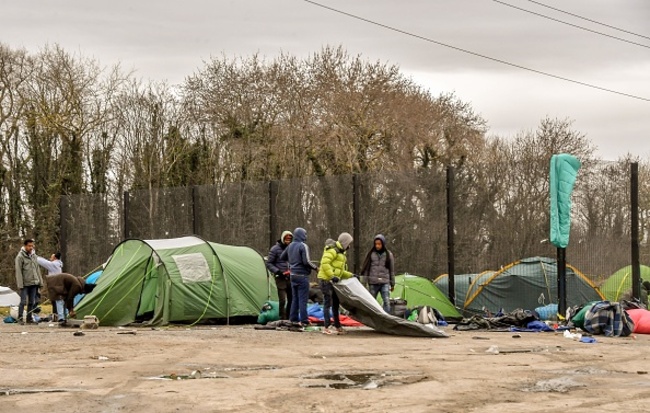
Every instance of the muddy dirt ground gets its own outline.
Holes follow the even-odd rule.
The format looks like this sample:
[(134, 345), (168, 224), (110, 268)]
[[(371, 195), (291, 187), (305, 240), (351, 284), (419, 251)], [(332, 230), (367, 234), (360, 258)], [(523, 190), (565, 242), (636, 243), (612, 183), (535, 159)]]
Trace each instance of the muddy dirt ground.
[[(580, 343), (552, 333), (521, 333), (521, 338), (514, 338), (513, 333), (455, 332), (448, 328), (451, 338), (429, 339), (385, 336), (365, 328), (349, 329), (347, 335), (329, 336), (316, 332), (255, 331), (251, 326), (179, 327), (134, 330), (103, 327), (75, 337), (72, 330), (41, 324), (37, 326), (0, 325), (0, 412), (66, 411), (70, 412), (372, 412), (553, 412), (650, 411), (650, 336), (619, 338), (598, 337), (595, 344)], [(499, 354), (485, 353), (492, 346), (498, 347)]]

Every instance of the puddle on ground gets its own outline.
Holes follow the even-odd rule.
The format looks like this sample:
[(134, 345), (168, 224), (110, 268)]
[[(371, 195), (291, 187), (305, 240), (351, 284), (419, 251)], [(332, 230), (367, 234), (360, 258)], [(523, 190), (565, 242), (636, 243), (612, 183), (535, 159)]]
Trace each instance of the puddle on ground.
[(208, 379), (226, 379), (231, 377), (227, 375), (214, 372), (203, 372), (196, 370), (188, 374), (177, 374), (173, 373), (168, 375), (164, 375), (149, 377), (145, 378), (148, 380), (185, 380)]
[(205, 373), (210, 371), (217, 372), (215, 371), (232, 372), (261, 371), (270, 370), (277, 370), (281, 367), (264, 365), (265, 366), (220, 366), (208, 365), (208, 366), (196, 364), (183, 364), (182, 366), (199, 370)]
[(311, 388), (346, 389), (358, 389), (371, 390), (386, 386), (397, 385), (412, 384), (428, 379), (425, 375), (420, 373), (388, 371), (389, 372), (362, 371), (360, 372), (339, 372), (311, 375), (303, 377), (302, 387)]
[(0, 390), (0, 396), (7, 396), (25, 394), (51, 393), (57, 393), (78, 392), (82, 391), (84, 390), (76, 389), (53, 388), (35, 389), (12, 389), (4, 388)]
[(580, 383), (576, 381), (570, 377), (560, 377), (547, 380), (543, 380), (539, 381), (532, 387), (523, 389), (523, 391), (530, 392), (550, 392), (565, 393), (569, 391), (577, 388), (586, 387), (586, 384)]

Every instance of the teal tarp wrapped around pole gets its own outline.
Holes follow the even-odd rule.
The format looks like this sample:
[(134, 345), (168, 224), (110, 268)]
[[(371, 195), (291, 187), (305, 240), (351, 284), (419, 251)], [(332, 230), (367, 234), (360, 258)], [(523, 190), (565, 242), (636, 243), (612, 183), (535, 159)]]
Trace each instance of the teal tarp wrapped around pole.
[(566, 248), (569, 242), (570, 227), (571, 221), (571, 195), (581, 163), (576, 157), (568, 154), (552, 155), (550, 166), (550, 242), (558, 248)]

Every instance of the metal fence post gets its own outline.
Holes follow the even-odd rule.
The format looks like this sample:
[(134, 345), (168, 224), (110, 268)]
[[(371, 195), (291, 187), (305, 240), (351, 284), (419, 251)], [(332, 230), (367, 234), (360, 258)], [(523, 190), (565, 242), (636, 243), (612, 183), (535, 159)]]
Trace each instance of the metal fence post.
[(632, 277), (632, 287), (633, 297), (639, 299), (641, 291), (640, 266), (639, 237), (639, 200), (638, 163), (633, 161), (630, 166), (630, 197), (631, 219), (631, 255)]
[(198, 211), (198, 205), (199, 201), (198, 192), (198, 186), (192, 186), (190, 195), (191, 199), (192, 211), (192, 231), (194, 235), (200, 235), (198, 228), (199, 224)]
[(59, 203), (59, 251), (61, 252), (62, 258), (65, 261), (67, 257), (68, 247), (68, 206), (68, 200), (66, 195), (61, 195)]
[(269, 181), (269, 242), (269, 246), (273, 245), (280, 235), (278, 234), (277, 209), (278, 190), (279, 188), (278, 181)]
[(361, 243), (360, 236), (361, 231), (360, 218), (360, 191), (361, 189), (360, 178), (358, 174), (352, 174), (353, 198), (353, 234), (354, 264), (353, 268), (356, 275), (360, 272)]
[(454, 230), (454, 169), (451, 165), (446, 168), (446, 197), (447, 227), (447, 249), (448, 271), (448, 295), (449, 299), (454, 306), (456, 305), (455, 294), (455, 277), (454, 238), (455, 235)]
[(127, 240), (130, 236), (129, 219), (129, 208), (130, 202), (129, 204), (130, 199), (128, 191), (124, 191), (123, 196), (123, 208), (124, 230), (123, 238)]

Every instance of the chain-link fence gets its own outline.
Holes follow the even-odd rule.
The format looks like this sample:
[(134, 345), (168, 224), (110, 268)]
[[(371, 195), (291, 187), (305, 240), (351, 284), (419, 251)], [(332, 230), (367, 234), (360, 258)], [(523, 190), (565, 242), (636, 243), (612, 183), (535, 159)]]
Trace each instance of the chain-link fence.
[(105, 262), (112, 252), (114, 247), (122, 240), (124, 233), (124, 223), (123, 208), (121, 202), (113, 202), (104, 194), (84, 194), (63, 197), (61, 203), (61, 224), (60, 233), (61, 251), (64, 263), (64, 271), (78, 275), (87, 273)]
[[(351, 268), (358, 271), (377, 234), (384, 233), (395, 256), (398, 273), (412, 273), (432, 279), (448, 271), (447, 207), (452, 208), (454, 217), (454, 261), (456, 274), (477, 274), (487, 270), (497, 270), (514, 261), (533, 256), (556, 257), (556, 249), (548, 242), (549, 224), (548, 183), (540, 179), (530, 184), (522, 183), (523, 178), (514, 176), (505, 184), (499, 178), (460, 169), (454, 174), (452, 203), (447, 203), (448, 178), (444, 171), (434, 170), (300, 178), (270, 182), (246, 182), (184, 188), (171, 188), (133, 191), (125, 195), (124, 202), (109, 203), (102, 195), (77, 195), (66, 198), (62, 224), (66, 268), (73, 273), (84, 273), (105, 261), (116, 244), (123, 238), (168, 238), (194, 234), (218, 243), (250, 246), (264, 255), (282, 231), (302, 226), (307, 230), (313, 261), (320, 258), (325, 240), (346, 231), (356, 236), (349, 259)], [(630, 207), (629, 164), (608, 162), (585, 166), (580, 172), (573, 198), (573, 222), (570, 245), (567, 249), (567, 262), (598, 283), (630, 262)], [(650, 255), (647, 248), (641, 248), (641, 262), (649, 263)], [(641, 213), (642, 220), (650, 216), (645, 208)]]

